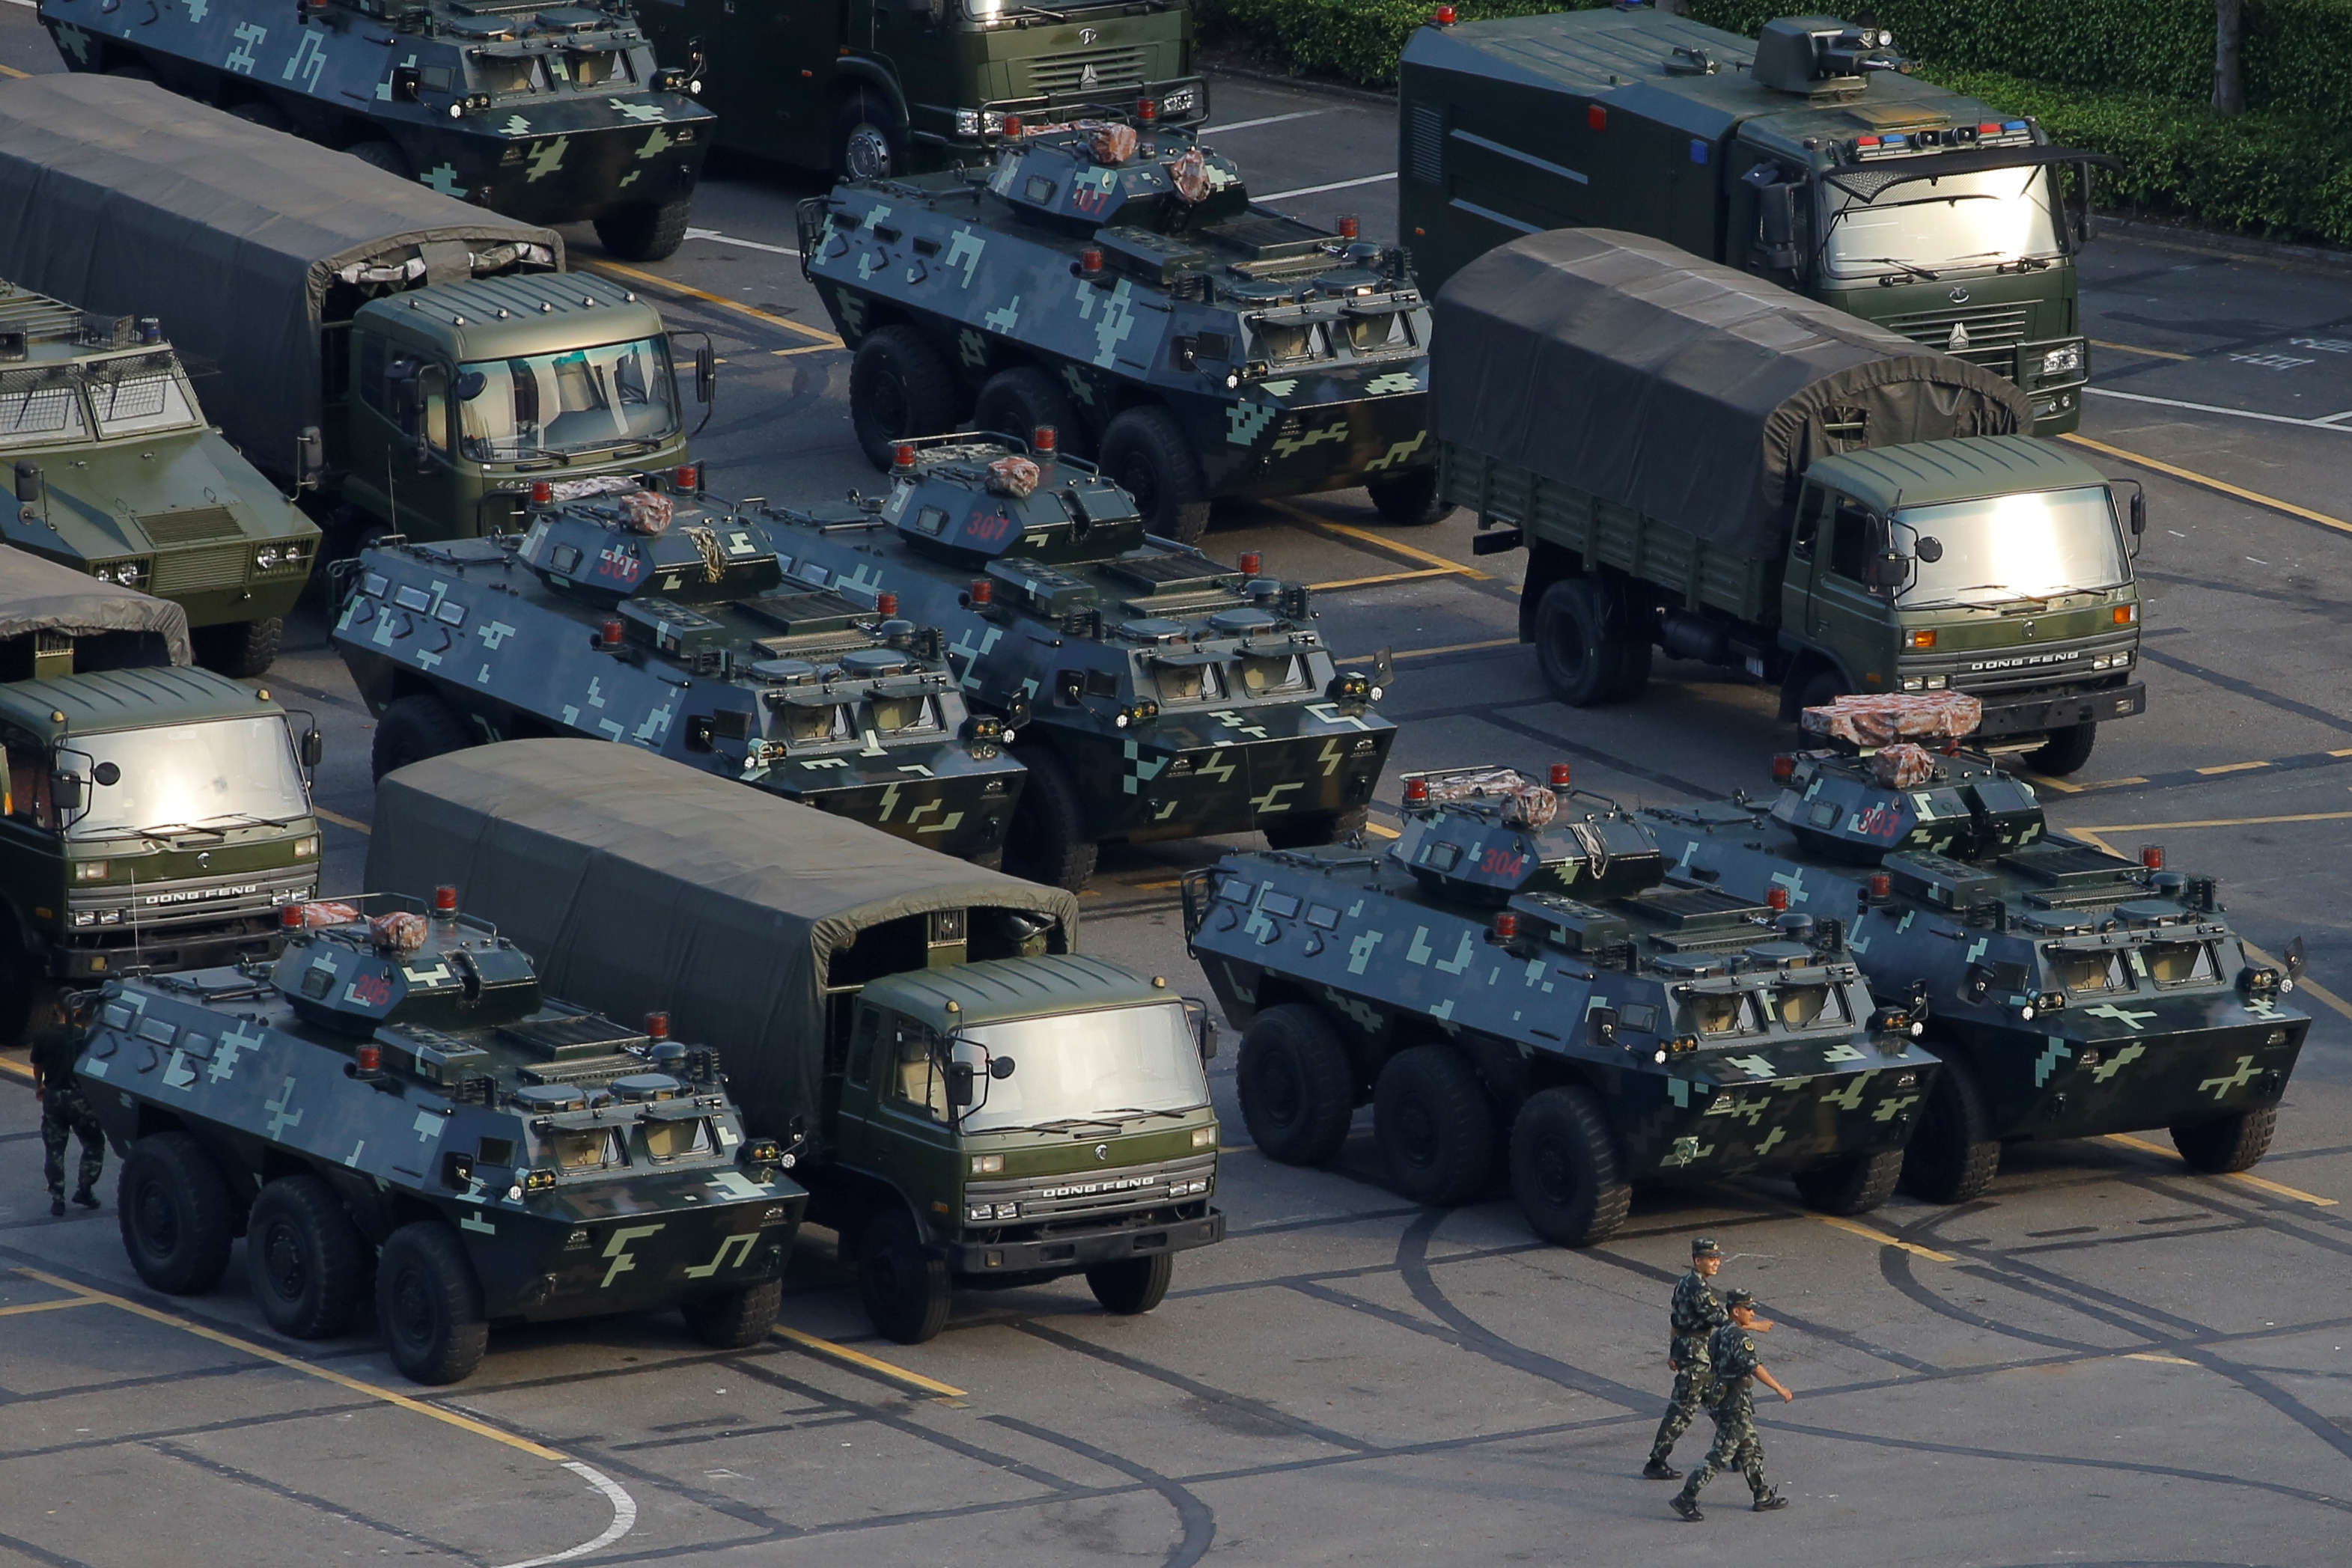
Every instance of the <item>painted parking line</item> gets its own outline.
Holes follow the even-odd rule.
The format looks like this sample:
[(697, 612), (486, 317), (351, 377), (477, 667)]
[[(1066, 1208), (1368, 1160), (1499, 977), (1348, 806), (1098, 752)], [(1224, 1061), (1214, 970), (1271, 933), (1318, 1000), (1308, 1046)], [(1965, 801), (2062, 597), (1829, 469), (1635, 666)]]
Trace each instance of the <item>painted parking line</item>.
[[(2328, 528), (2339, 532), (2352, 533), (2352, 523), (2295, 504), (2238, 486), (2209, 476), (2073, 433), (2062, 434), (2060, 439), (2180, 480), (2260, 507)], [(2339, 428), (2315, 421), (2293, 420), (2286, 422), (2323, 428)]]
[(2352, 747), (2185, 769), (2151, 776), (2127, 776), (2106, 779), (2075, 783), (2028, 772), (2025, 777), (2037, 789), (2049, 789), (2069, 796), (2138, 787), (2168, 788), (2210, 781), (2215, 777), (2252, 770), (2284, 772), (2341, 767), (2352, 761)]
[(1886, 1233), (1850, 1219), (1822, 1214), (1808, 1214), (1808, 1218), (1834, 1228), (1840, 1229), (1886, 1247), (1894, 1248), (1930, 1261), (1949, 1264), (1958, 1261), (1954, 1256), (1916, 1244), (1905, 1241)]
[(1269, 509), (1286, 515), (1312, 531), (1344, 542), (1353, 542), (1399, 559), (1431, 569), (1433, 575), (1459, 576), (1473, 580), (1493, 580), (1490, 574), (1379, 532), (1319, 517), (1299, 507), (1279, 500), (1265, 502)]
[(719, 306), (774, 327), (809, 338), (826, 347), (840, 348), (845, 346), (839, 337), (734, 299), (615, 262), (599, 260), (584, 264), (585, 270), (614, 274), (658, 289)]
[(1295, 197), (1355, 188), (1391, 181), (1397, 177), (1394, 171), (1383, 173), (1274, 193), (1255, 199), (1267, 203), (1276, 202)]
[(37, 1075), (32, 1068), (27, 1064), (5, 1056), (0, 1056), (0, 1071), (29, 1082), (37, 1082)]
[(1319, 109), (1312, 110), (1296, 111), (1204, 128), (1195, 134), (1203, 137), (1252, 129), (1319, 116), (1331, 110)]
[(2156, 1353), (2126, 1353), (2120, 1358), (2130, 1360), (2172, 1365), (2195, 1366), (2200, 1364), (2187, 1358)]
[[(2338, 1207), (2338, 1199), (2319, 1196), (2243, 1172), (2227, 1173), (2227, 1179), (2238, 1181), (2274, 1194), (2317, 1207)], [(2128, 1134), (2105, 1134), (2106, 1140), (2145, 1153), (2178, 1160), (2177, 1151)]]
[(1458, 573), (1443, 569), (1422, 569), (1350, 579), (1315, 582), (1307, 585), (1313, 591), (1323, 592), (1350, 589), (1381, 586), (1455, 575)]
[(2093, 386), (2084, 389), (2089, 395), (2175, 408), (2253, 421), (2326, 430), (2340, 430), (2344, 428), (2332, 422), (2344, 416), (2340, 414), (2315, 418), (2276, 414), (2257, 411), (2131, 392)]
[[(1517, 638), (1501, 638), (1412, 650), (1391, 651), (1390, 655), (1392, 661), (1424, 658), (1471, 652), (1481, 652), (1520, 646)], [(1374, 655), (1368, 653), (1340, 663), (1360, 662), (1370, 659)]]
[(313, 804), (312, 814), (321, 820), (363, 835), (372, 835), (372, 828), (370, 824)]
[[(2096, 340), (2087, 340), (2091, 346), (2138, 356), (2180, 361), (2194, 361), (2194, 355)], [(689, 235), (695, 231), (689, 230)]]
[(814, 1353), (856, 1366), (900, 1383), (950, 1399), (965, 1397), (965, 1391), (848, 1347), (779, 1324), (772, 1331), (777, 1337)]
[(685, 237), (689, 240), (698, 239), (791, 257), (797, 258), (803, 254), (797, 249), (727, 235), (716, 230), (690, 227), (686, 230)]
[(79, 1307), (104, 1304), (90, 1296), (76, 1295), (58, 1300), (27, 1303), (0, 1308), (0, 1317), (10, 1317)]

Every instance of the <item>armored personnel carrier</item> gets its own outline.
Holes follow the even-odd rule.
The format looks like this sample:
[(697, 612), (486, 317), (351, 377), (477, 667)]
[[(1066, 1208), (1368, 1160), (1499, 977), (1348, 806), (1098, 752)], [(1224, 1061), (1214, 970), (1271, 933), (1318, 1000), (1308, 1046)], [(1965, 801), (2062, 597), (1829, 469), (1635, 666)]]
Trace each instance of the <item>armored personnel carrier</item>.
[(545, 6), (499, 0), (299, 0), (291, 6), (238, 0), (163, 6), (127, 27), (109, 0), (42, 0), (38, 13), (69, 69), (142, 78), (271, 129), (294, 133), (469, 203), (536, 224), (592, 222), (607, 249), (628, 259), (660, 259), (677, 249), (716, 117), (696, 101), (686, 70), (661, 68), (626, 0)]
[(456, 1383), (478, 1364), (491, 1319), (535, 1321), (678, 1306), (698, 1338), (723, 1348), (755, 1344), (773, 1325), (782, 1270), (807, 1195), (783, 1174), (794, 1158), (772, 1140), (747, 1138), (713, 1053), (668, 1041), (664, 1014), (635, 1029), (544, 998), (530, 960), (487, 924), (458, 914), (454, 889), (442, 888), (432, 904), (393, 897), (284, 906), (288, 943), (276, 962), (117, 980), (80, 998), (89, 1013), (78, 1073), (123, 1162), (117, 1207), (125, 1249), (144, 1281), (167, 1294), (202, 1294), (221, 1280), (240, 1233), (256, 1301), (273, 1327), (297, 1339), (334, 1336), (351, 1322), (373, 1278), (376, 1317), (394, 1364), (416, 1382)]
[(843, 184), (800, 205), (803, 267), (855, 354), (850, 395), (857, 438), (877, 468), (888, 465), (893, 440), (973, 427), (1018, 433), (1046, 424), (1135, 496), (1150, 532), (1189, 543), (1201, 538), (1212, 498), (1281, 497), (1364, 485), (1391, 522), (1436, 520), (1436, 470), (1425, 427), (1429, 314), (1401, 251), (1361, 241), (1349, 220), (1330, 234), (1249, 202), (1239, 170), (1188, 132), (1159, 124), (1148, 101), (1132, 115), (1030, 126), (1008, 117), (988, 168)]
[(1383, 854), (1347, 847), (1233, 855), (1184, 879), (1188, 941), (1242, 1037), (1237, 1086), (1250, 1135), (1272, 1159), (1306, 1166), (1337, 1155), (1357, 1106), (1370, 1100), (1391, 1183), (1416, 1202), (1450, 1206), (1484, 1190), (1500, 1163), (1532, 1228), (1554, 1243), (1579, 1247), (1606, 1239), (1626, 1218), (1633, 1181), (1762, 1174), (1790, 1176), (1806, 1205), (1842, 1216), (1872, 1209), (1891, 1192), (1937, 1060), (1915, 1042), (1920, 1025), (1906, 1009), (1877, 1007), (1844, 940), (1844, 923), (1675, 876), (1645, 823), (1607, 800), (1575, 790), (1563, 765), (1547, 785), (1510, 768), (1463, 768), (1405, 776), (1405, 831)]
[(2303, 965), (2299, 940), (2281, 969), (2249, 957), (2219, 901), (2217, 879), (2167, 870), (2161, 848), (2147, 847), (2137, 862), (2049, 828), (2032, 786), (1982, 757), (1949, 748), (1975, 725), (1974, 698), (1950, 695), (1851, 697), (1805, 711), (1804, 725), (1825, 747), (1774, 759), (1779, 796), (1643, 812), (1678, 873), (1741, 899), (1783, 890), (1792, 910), (1848, 921), (1853, 952), (1879, 994), (1918, 997), (1931, 1011), (1925, 1042), (1944, 1062), (1905, 1164), (1903, 1186), (1929, 1202), (1957, 1203), (1978, 1196), (1994, 1177), (2003, 1144), (2168, 1127), (2185, 1163), (2204, 1173), (2243, 1171), (2263, 1156), (2310, 1019), (2285, 1000)]
[(1343, 839), (1360, 826), (1395, 730), (1373, 708), (1389, 676), (1385, 652), (1363, 670), (1341, 671), (1313, 625), (1307, 588), (1261, 576), (1255, 555), (1230, 569), (1191, 547), (1148, 535), (1133, 498), (1091, 465), (1059, 455), (1049, 426), (1025, 444), (971, 434), (896, 444), (888, 496), (757, 514), (792, 582), (868, 601), (888, 593), (909, 620), (943, 628), (950, 665), (973, 707), (1001, 718), (1028, 771), (1006, 849), (1007, 870), (1076, 891), (1087, 882), (1102, 841), (1169, 839), (1261, 830), (1278, 846)]
[(379, 722), (373, 754), (375, 775), (470, 744), (534, 736), (576, 735), (626, 743), (857, 820), (950, 855), (994, 863), (1020, 794), (1024, 768), (1004, 753), (1002, 719), (971, 713), (947, 665), (939, 630), (897, 619), (891, 595), (869, 602), (785, 580), (780, 559), (739, 514), (704, 501), (694, 467), (639, 482), (620, 476), (533, 486), (522, 534), (367, 549), (352, 567), (331, 640)]

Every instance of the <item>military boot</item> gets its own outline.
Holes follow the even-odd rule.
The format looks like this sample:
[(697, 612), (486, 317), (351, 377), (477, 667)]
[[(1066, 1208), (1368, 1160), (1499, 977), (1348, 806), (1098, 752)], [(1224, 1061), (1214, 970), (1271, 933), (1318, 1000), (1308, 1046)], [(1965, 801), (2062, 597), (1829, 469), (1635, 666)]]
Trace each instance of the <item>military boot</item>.
[(63, 1217), (66, 1211), (65, 1200), (61, 1195), (52, 1194), (50, 1211), (52, 1217)]
[(1670, 1506), (1684, 1521), (1695, 1522), (1702, 1521), (1705, 1517), (1695, 1499), (1679, 1492), (1670, 1499)]
[(71, 1201), (78, 1206), (94, 1209), (100, 1207), (100, 1202), (89, 1186), (82, 1186), (74, 1193)]
[(1669, 1480), (1681, 1479), (1682, 1472), (1669, 1465), (1662, 1456), (1653, 1455), (1648, 1460), (1642, 1473), (1643, 1478), (1654, 1480)]
[(1790, 1501), (1786, 1497), (1775, 1493), (1756, 1500), (1752, 1505), (1752, 1511), (1761, 1512), (1783, 1510), (1790, 1506)]

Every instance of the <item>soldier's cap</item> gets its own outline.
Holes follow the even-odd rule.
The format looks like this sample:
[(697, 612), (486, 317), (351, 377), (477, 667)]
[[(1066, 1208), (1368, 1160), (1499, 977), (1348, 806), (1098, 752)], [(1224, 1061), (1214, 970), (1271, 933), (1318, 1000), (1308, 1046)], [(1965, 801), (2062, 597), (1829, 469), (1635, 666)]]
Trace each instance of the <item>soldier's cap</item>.
[(1727, 1292), (1725, 1298), (1727, 1308), (1736, 1308), (1743, 1306), (1754, 1307), (1757, 1300), (1751, 1291), (1740, 1288), (1735, 1288)]
[(1691, 1256), (1696, 1259), (1706, 1256), (1722, 1257), (1721, 1251), (1717, 1242), (1713, 1239), (1701, 1237), (1694, 1239), (1691, 1244)]

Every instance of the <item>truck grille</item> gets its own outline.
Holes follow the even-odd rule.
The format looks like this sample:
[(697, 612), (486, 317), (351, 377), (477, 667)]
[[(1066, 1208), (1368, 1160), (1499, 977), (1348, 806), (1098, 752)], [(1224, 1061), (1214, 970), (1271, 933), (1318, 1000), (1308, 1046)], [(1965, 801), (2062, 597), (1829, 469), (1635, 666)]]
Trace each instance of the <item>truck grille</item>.
[(227, 509), (219, 506), (173, 510), (137, 517), (138, 525), (156, 547), (164, 548), (235, 537), (240, 532), (236, 517)]
[(185, 549), (159, 553), (154, 561), (152, 592), (162, 595), (238, 586), (244, 580), (247, 553), (241, 543), (227, 546)]
[[(1888, 329), (1937, 351), (1948, 352), (2004, 376), (2013, 376), (2015, 348), (2025, 340), (2030, 306), (2021, 303), (1979, 306), (1958, 306), (1892, 317), (1882, 322)], [(1965, 344), (1955, 347), (1952, 339), (1956, 325), (1965, 333)]]
[[(1213, 1180), (1217, 1156), (1213, 1152), (1164, 1162), (1070, 1172), (1049, 1176), (970, 1183), (965, 1192), (968, 1204), (1018, 1202), (1018, 1221), (1023, 1225), (1165, 1204), (1171, 1201), (1171, 1183), (1182, 1186), (1203, 1178)], [(1178, 1194), (1172, 1201), (1200, 1201), (1200, 1194)]]
[(2012, 646), (1952, 654), (1931, 660), (1904, 661), (1904, 674), (1948, 673), (1949, 687), (1984, 696), (2006, 690), (2105, 679), (2124, 673), (2130, 667), (2094, 670), (2094, 657), (2132, 653), (2137, 642), (2137, 627), (2100, 632), (2080, 639), (2020, 643)]
[(1025, 62), (1026, 84), (1016, 89), (1017, 95), (1075, 98), (1139, 88), (1145, 82), (1146, 50), (1140, 47), (1076, 51), (1038, 57)]

